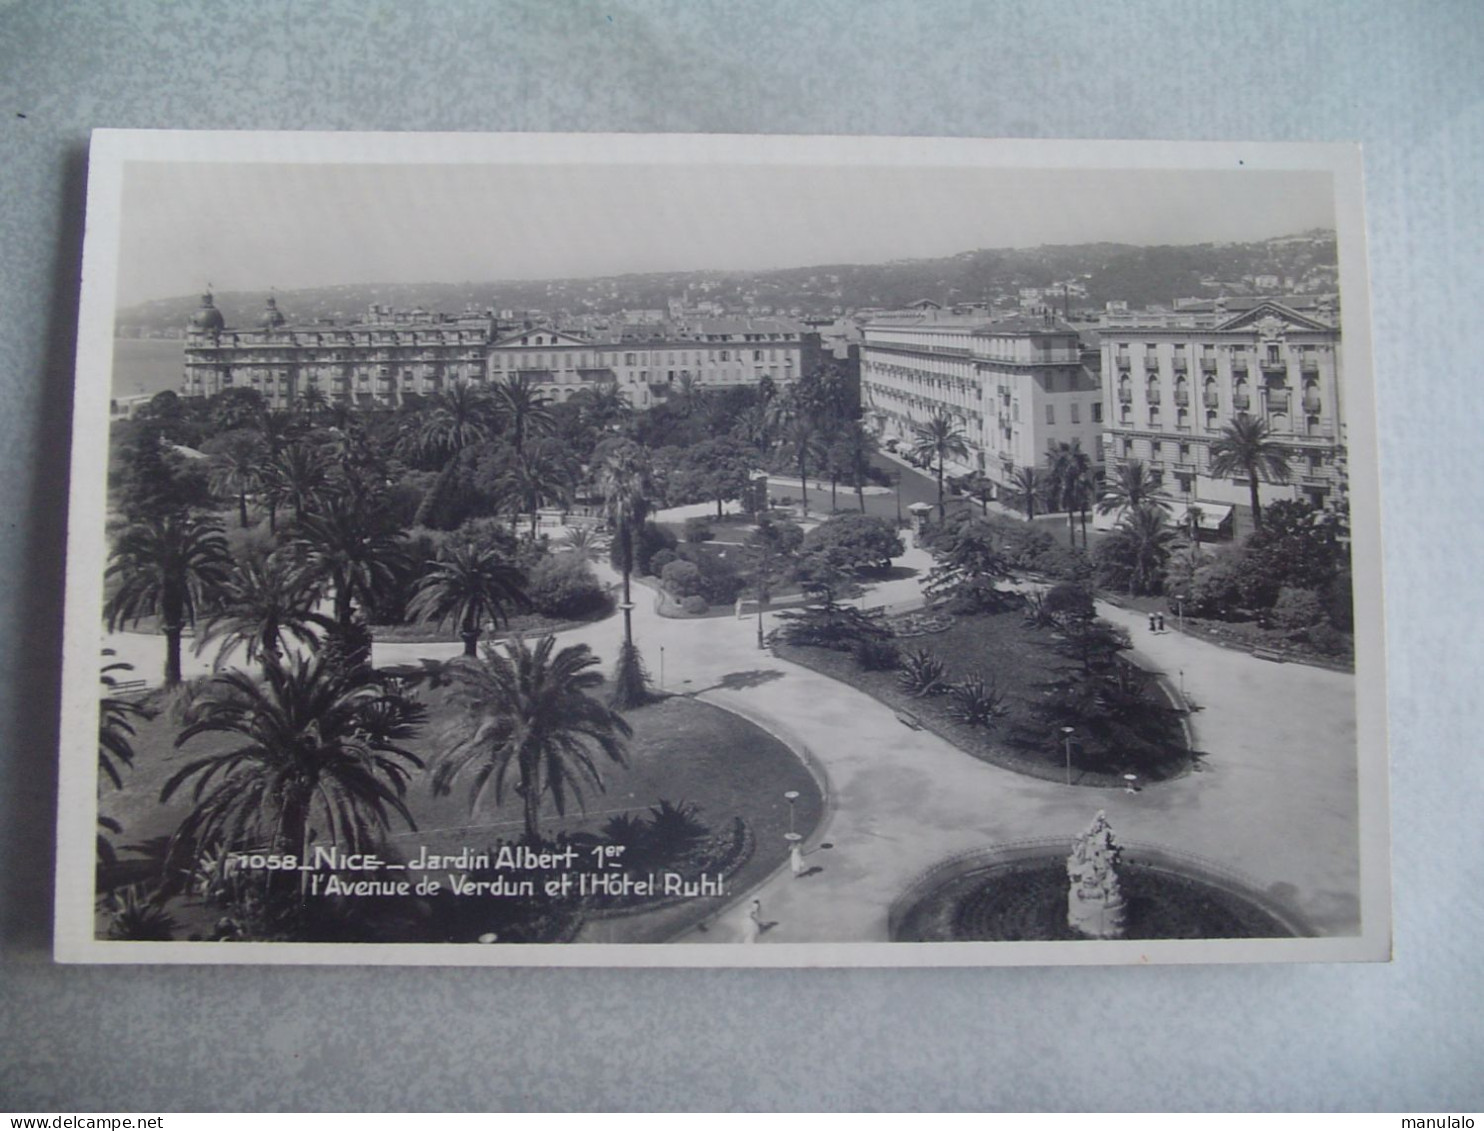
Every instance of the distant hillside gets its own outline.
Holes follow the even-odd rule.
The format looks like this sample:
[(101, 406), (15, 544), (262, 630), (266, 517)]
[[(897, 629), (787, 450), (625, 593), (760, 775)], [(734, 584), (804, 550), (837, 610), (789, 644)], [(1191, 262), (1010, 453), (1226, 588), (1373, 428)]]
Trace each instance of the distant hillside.
[[(670, 298), (715, 302), (727, 310), (789, 313), (799, 316), (846, 313), (865, 307), (899, 307), (925, 297), (943, 303), (1014, 300), (1022, 289), (1069, 285), (1073, 308), (1101, 308), (1106, 301), (1123, 300), (1136, 307), (1170, 303), (1176, 298), (1253, 293), (1261, 276), (1276, 276), (1281, 290), (1289, 279), (1299, 290), (1333, 290), (1337, 257), (1333, 232), (1315, 231), (1252, 243), (1149, 247), (1104, 243), (1016, 249), (981, 249), (943, 258), (819, 266), (755, 272), (677, 272), (576, 279), (479, 283), (349, 284), (278, 292), (278, 303), (291, 320), (354, 319), (373, 303), (454, 313), (472, 307), (577, 315), (610, 313), (622, 309), (664, 309)], [(126, 337), (180, 334), (200, 296), (187, 295), (144, 303), (118, 312), (117, 333)], [(229, 325), (252, 326), (264, 306), (262, 292), (223, 292), (215, 297)]]

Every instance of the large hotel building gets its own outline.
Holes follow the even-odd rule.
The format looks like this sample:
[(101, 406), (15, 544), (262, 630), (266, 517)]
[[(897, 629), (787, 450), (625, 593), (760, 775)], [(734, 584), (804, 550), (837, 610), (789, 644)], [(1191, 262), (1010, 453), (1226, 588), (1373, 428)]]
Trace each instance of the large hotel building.
[(1212, 532), (1240, 533), (1228, 525), (1235, 510), (1248, 519), (1248, 481), (1210, 475), (1210, 446), (1239, 413), (1262, 419), (1287, 457), (1293, 474), (1286, 484), (1259, 483), (1260, 500), (1303, 499), (1322, 507), (1343, 503), (1347, 493), (1345, 434), (1340, 367), (1340, 330), (1332, 300), (1308, 300), (1304, 311), (1273, 300), (1245, 300), (1239, 313), (1218, 299), (1205, 310), (1186, 310), (1163, 316), (1128, 316), (1123, 325), (1105, 324), (1100, 330), (1105, 420), (1103, 445), (1110, 477), (1126, 461), (1139, 460), (1162, 476), (1165, 493), (1184, 507), (1197, 506), (1201, 525)]
[(955, 471), (982, 473), (1000, 489), (1009, 488), (1017, 468), (1045, 466), (1049, 448), (1075, 439), (1098, 466), (1103, 460), (1104, 392), (1096, 370), (1096, 353), (1084, 354), (1077, 330), (1048, 313), (1018, 315), (992, 322), (926, 310), (915, 314), (883, 317), (864, 325), (861, 352), (862, 405), (865, 416), (880, 438), (911, 444), (916, 429), (941, 409), (959, 420), (970, 450), (969, 464)]
[(756, 383), (767, 377), (782, 387), (820, 364), (820, 339), (796, 324), (780, 319), (701, 319), (672, 336), (639, 341), (597, 342), (547, 327), (514, 329), (501, 334), (493, 316), (472, 311), (457, 316), (373, 306), (362, 321), (291, 324), (270, 297), (254, 328), (230, 329), (208, 294), (189, 322), (184, 351), (184, 396), (209, 396), (234, 387), (254, 388), (274, 408), (288, 408), (309, 389), (318, 389), (329, 402), (366, 407), (395, 407), (409, 394), (429, 395), (460, 381), (493, 382), (521, 374), (555, 400), (566, 400), (581, 388), (616, 383), (636, 408), (647, 408), (683, 384), (709, 388)]

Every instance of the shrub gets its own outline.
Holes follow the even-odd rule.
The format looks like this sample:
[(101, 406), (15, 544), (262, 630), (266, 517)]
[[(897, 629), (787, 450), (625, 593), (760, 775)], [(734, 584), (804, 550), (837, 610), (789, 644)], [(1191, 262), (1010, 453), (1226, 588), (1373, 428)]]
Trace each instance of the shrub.
[(684, 525), (684, 540), (689, 543), (699, 543), (710, 541), (715, 535), (708, 519), (699, 516), (686, 519)]
[(573, 555), (547, 556), (530, 571), (527, 592), (534, 608), (543, 615), (563, 619), (581, 619), (595, 615), (606, 608), (609, 599), (587, 562)]
[(1352, 645), (1351, 638), (1328, 623), (1319, 623), (1309, 628), (1306, 633), (1309, 644), (1322, 654), (1329, 656), (1343, 656), (1350, 652)]
[(1277, 627), (1289, 630), (1307, 628), (1325, 620), (1324, 602), (1317, 591), (1310, 589), (1283, 587), (1280, 592), (1272, 610), (1272, 618)]
[(788, 644), (821, 647), (843, 652), (852, 651), (858, 642), (865, 640), (887, 640), (891, 635), (879, 611), (864, 612), (857, 607), (824, 602), (797, 610), (790, 610), (777, 614), (781, 625), (779, 632)]
[[(662, 550), (674, 551), (678, 544), (674, 534), (651, 520), (644, 523), (632, 536), (634, 571), (640, 575), (653, 575), (655, 570), (652, 564), (653, 557)], [(618, 570), (622, 569), (622, 540), (615, 535), (610, 552), (612, 567)]]
[(708, 611), (709, 606), (706, 600), (698, 594), (692, 594), (684, 598), (681, 602), (681, 610), (688, 615), (701, 615)]
[(700, 567), (693, 562), (686, 560), (675, 560), (665, 565), (661, 572), (661, 580), (664, 587), (670, 594), (678, 598), (682, 598), (701, 593), (702, 577)]
[(674, 861), (694, 847), (708, 835), (709, 829), (699, 818), (699, 807), (693, 803), (685, 801), (674, 803), (662, 798), (659, 805), (651, 808), (645, 836), (646, 847), (652, 858), (661, 861)]
[(943, 693), (949, 689), (945, 682), (946, 666), (930, 649), (922, 648), (909, 653), (902, 661), (897, 681), (905, 691), (917, 697)]
[(650, 567), (657, 576), (663, 577), (663, 571), (670, 563), (680, 560), (677, 552), (669, 549), (664, 549), (655, 553), (650, 560)]
[(724, 604), (732, 602), (746, 583), (730, 559), (722, 556), (720, 552), (698, 545), (687, 545), (680, 550), (683, 560), (693, 565), (699, 570), (700, 578), (696, 591), (711, 604)]
[(897, 648), (889, 642), (870, 640), (857, 641), (853, 651), (854, 659), (861, 669), (869, 671), (887, 671), (894, 670), (899, 666), (901, 658)]
[(988, 726), (1007, 712), (1003, 694), (998, 691), (992, 678), (987, 681), (977, 671), (949, 689), (948, 715), (956, 720), (974, 726)]
[(1346, 566), (1321, 591), (1329, 621), (1337, 630), (1347, 633), (1353, 631), (1354, 616), (1352, 580), (1350, 570)]
[(1195, 570), (1190, 578), (1187, 611), (1198, 615), (1228, 619), (1232, 614), (1232, 610), (1242, 603), (1237, 583), (1239, 551), (1222, 551)]
[(860, 514), (844, 514), (829, 519), (806, 534), (803, 548), (806, 554), (825, 553), (838, 569), (849, 573), (889, 570), (891, 560), (904, 552), (903, 543), (893, 524), (886, 519)]

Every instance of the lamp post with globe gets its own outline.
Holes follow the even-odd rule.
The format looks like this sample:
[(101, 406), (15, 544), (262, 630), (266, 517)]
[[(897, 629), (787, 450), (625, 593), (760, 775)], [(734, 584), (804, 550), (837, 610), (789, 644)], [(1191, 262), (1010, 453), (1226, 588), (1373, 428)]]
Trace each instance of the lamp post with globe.
[(1066, 783), (1069, 787), (1072, 783), (1071, 772), (1071, 743), (1075, 728), (1068, 726), (1062, 726), (1061, 730), (1064, 737), (1065, 760), (1066, 774)]

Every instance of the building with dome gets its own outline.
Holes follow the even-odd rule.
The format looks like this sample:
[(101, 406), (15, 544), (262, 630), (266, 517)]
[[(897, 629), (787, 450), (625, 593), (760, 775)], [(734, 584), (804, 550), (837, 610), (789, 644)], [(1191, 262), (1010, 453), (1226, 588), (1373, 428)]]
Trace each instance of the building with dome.
[(483, 380), (494, 324), (492, 316), (472, 311), (453, 317), (421, 310), (397, 311), (388, 306), (372, 305), (360, 320), (342, 323), (326, 320), (294, 324), (270, 296), (252, 328), (228, 328), (209, 293), (187, 323), (182, 396), (209, 397), (231, 388), (251, 388), (261, 393), (270, 408), (288, 409), (313, 389), (327, 402), (363, 407), (395, 407), (406, 394), (432, 394), (459, 380)]

